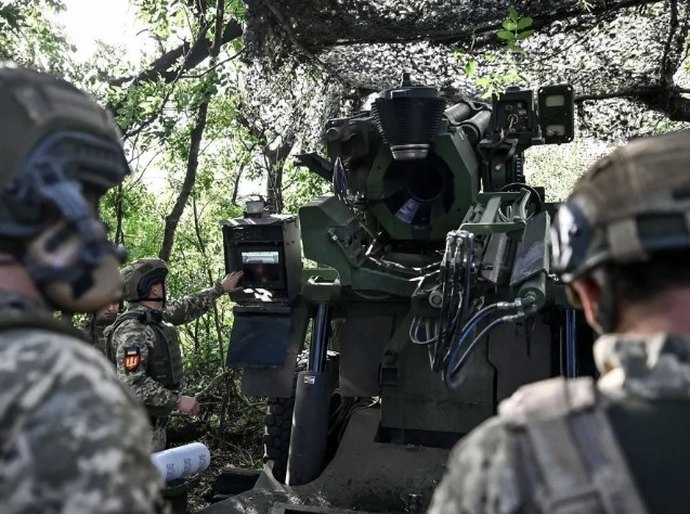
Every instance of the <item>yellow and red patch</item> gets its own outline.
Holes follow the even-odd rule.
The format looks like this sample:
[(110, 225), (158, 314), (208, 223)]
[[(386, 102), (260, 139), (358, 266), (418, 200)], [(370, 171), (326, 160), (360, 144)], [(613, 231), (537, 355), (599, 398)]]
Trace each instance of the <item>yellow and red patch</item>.
[(137, 370), (141, 362), (141, 352), (139, 346), (130, 346), (125, 349), (124, 360), (124, 367), (127, 372), (132, 372)]

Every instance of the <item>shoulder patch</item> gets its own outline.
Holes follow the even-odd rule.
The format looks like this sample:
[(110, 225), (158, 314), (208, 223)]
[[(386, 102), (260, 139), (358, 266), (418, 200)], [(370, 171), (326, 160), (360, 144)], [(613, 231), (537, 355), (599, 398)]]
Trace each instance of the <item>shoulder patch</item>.
[(124, 367), (126, 371), (130, 372), (134, 372), (139, 368), (141, 361), (141, 352), (140, 347), (136, 345), (132, 345), (125, 348), (124, 357)]

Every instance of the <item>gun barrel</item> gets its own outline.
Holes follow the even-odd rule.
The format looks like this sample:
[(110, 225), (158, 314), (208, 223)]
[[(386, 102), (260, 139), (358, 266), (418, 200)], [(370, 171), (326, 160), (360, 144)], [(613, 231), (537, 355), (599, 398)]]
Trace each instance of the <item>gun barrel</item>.
[(457, 124), (471, 117), (474, 111), (468, 103), (464, 102), (461, 102), (453, 105), (444, 111), (444, 116), (453, 124)]
[(475, 146), (484, 136), (489, 126), (491, 118), (491, 110), (482, 110), (477, 113), (471, 118), (459, 124), (462, 130), (463, 130), (470, 140), (472, 145)]

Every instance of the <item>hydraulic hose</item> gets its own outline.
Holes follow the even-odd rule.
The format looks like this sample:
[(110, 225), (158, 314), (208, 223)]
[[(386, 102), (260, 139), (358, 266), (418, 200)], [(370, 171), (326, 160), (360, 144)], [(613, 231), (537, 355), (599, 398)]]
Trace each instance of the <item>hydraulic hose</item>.
[(444, 359), (451, 345), (451, 341), (457, 332), (458, 323), (464, 323), (470, 303), (470, 292), (474, 251), (474, 235), (465, 231), (454, 231), (447, 235), (441, 275), (442, 289), (442, 305), (439, 317), (439, 333), (432, 361), (432, 371), (441, 371)]
[(511, 321), (515, 321), (525, 316), (522, 314), (512, 314), (503, 316), (492, 321), (475, 337), (452, 369), (448, 370), (448, 366), (444, 371), (443, 378), (446, 386), (454, 387), (453, 380), (463, 368), (475, 348), (490, 331), (500, 324)]
[(486, 316), (499, 309), (501, 305), (506, 304), (506, 302), (498, 302), (485, 307), (476, 313), (466, 324), (461, 331), (454, 345), (449, 349), (447, 357), (445, 361), (444, 371), (455, 366), (454, 362), (461, 347), (468, 334), (473, 330), (475, 326), (483, 320)]
[(573, 378), (577, 376), (578, 369), (577, 356), (577, 346), (576, 323), (576, 314), (574, 309), (567, 309), (565, 313), (566, 319), (565, 328), (566, 332), (565, 336), (566, 338), (566, 371), (565, 375), (569, 378)]
[[(498, 325), (505, 322), (514, 321), (525, 317), (535, 312), (539, 309), (533, 296), (529, 296), (523, 299), (518, 298), (513, 302), (499, 302), (489, 305), (478, 312), (466, 325), (463, 329), (453, 349), (445, 363), (443, 371), (443, 377), (444, 383), (448, 386), (452, 386), (452, 380), (464, 366), (467, 360), (476, 346), (482, 339), (486, 335)], [(518, 313), (505, 315), (490, 322), (473, 340), (458, 359), (458, 356), (466, 341), (476, 326), (488, 315), (497, 310), (507, 310), (510, 309), (517, 309)]]

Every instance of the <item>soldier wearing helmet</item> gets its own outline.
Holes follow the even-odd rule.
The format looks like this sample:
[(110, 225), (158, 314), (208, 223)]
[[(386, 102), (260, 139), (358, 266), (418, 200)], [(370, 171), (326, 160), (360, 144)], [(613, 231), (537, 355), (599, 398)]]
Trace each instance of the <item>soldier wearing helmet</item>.
[(121, 302), (118, 300), (113, 300), (88, 318), (84, 323), (80, 325), (80, 328), (86, 336), (91, 342), (93, 346), (105, 355), (107, 355), (105, 330), (114, 323), (120, 310)]
[(157, 258), (142, 258), (123, 269), (124, 292), (123, 299), (130, 303), (130, 308), (119, 316), (114, 324), (106, 330), (107, 352), (110, 359), (114, 362), (121, 377), (131, 388), (148, 411), (153, 429), (153, 443), (154, 451), (165, 449), (167, 420), (170, 413), (176, 409), (186, 414), (195, 415), (199, 413), (199, 403), (195, 397), (179, 394), (183, 376), (182, 355), (175, 326), (190, 322), (207, 312), (222, 294), (239, 290), (238, 284), (242, 272), (232, 272), (215, 286), (170, 302), (166, 301), (165, 281), (168, 271), (167, 263)]
[(69, 83), (38, 73), (0, 63), (0, 297), (0, 427), (2, 446), (0, 457), (0, 511), (8, 514), (21, 512), (148, 513), (159, 511), (162, 482), (148, 455), (150, 431), (144, 411), (101, 354), (86, 344), (77, 330), (52, 317), (55, 309), (71, 312), (94, 312), (120, 295), (118, 266), (124, 254), (107, 240), (104, 225), (98, 220), (98, 200), (108, 189), (120, 183), (129, 171), (116, 127), (109, 114)]
[(519, 513), (605, 513), (686, 512), (690, 497), (686, 478), (690, 470), (690, 448), (686, 441), (690, 428), (690, 209), (690, 132), (680, 132), (633, 141), (599, 161), (579, 180), (566, 203), (560, 207), (552, 228), (552, 268), (568, 286), (572, 301), (583, 310), (588, 323), (601, 334), (594, 347), (594, 357), (601, 376), (595, 384), (590, 378), (554, 379), (525, 386), (499, 406), (499, 416), (489, 420), (457, 444), (449, 459), (449, 470), (435, 494), (430, 514), (490, 512)]

